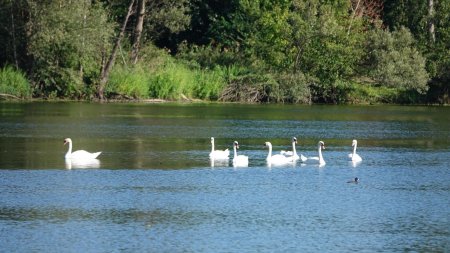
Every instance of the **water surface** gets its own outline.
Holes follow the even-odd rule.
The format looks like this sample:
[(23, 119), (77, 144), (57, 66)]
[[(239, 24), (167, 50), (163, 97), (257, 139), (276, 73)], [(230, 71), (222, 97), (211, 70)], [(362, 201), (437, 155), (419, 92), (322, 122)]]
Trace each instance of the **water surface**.
[[(224, 104), (107, 104), (85, 103), (0, 103), (0, 248), (5, 252), (220, 252), (343, 252), (353, 251), (374, 252), (450, 252), (450, 108), (442, 107), (248, 105)], [(268, 150), (262, 144), (271, 140), (275, 151), (289, 148), (292, 135), (298, 138), (297, 152), (310, 156), (317, 156), (317, 142), (322, 139), (326, 145), (324, 152), (325, 166), (297, 163), (286, 166), (267, 166), (265, 159)], [(216, 138), (216, 148), (231, 150), (234, 139), (240, 142), (240, 154), (248, 155), (250, 162), (248, 168), (233, 168), (230, 161), (210, 163), (209, 156), (211, 135)], [(90, 164), (65, 163), (64, 154), (68, 148), (62, 144), (65, 137), (72, 138), (75, 150), (102, 151), (98, 163)], [(358, 139), (358, 153), (364, 158), (361, 164), (353, 164), (347, 160), (352, 139)], [(346, 183), (354, 177), (360, 178), (360, 184)]]

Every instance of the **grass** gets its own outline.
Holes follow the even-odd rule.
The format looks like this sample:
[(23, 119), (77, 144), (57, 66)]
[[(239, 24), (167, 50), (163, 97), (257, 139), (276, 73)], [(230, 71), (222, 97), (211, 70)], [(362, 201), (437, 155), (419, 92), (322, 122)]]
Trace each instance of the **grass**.
[(0, 71), (0, 93), (20, 98), (27, 98), (31, 97), (32, 92), (31, 87), (29, 83), (24, 74), (20, 71), (16, 70), (10, 66), (4, 66)]

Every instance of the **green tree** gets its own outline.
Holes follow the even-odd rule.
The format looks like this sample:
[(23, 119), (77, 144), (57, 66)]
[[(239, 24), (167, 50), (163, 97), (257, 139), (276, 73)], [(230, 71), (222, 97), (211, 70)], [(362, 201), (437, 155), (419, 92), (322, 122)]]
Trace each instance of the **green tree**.
[(373, 31), (369, 38), (367, 53), (369, 57), (367, 64), (369, 71), (369, 76), (375, 80), (378, 84), (389, 87), (394, 87), (403, 90), (411, 90), (416, 91), (422, 94), (427, 91), (428, 74), (425, 69), (425, 59), (414, 46), (414, 39), (408, 29), (402, 28), (391, 33), (391, 32), (379, 29)]
[(59, 1), (53, 0), (41, 1), (29, 0), (29, 11), (30, 17), (27, 24), (27, 28), (30, 34), (28, 52), (33, 58), (32, 76), (36, 86), (37, 92), (43, 92), (37, 95), (52, 95), (79, 98), (85, 94), (93, 92), (95, 83), (98, 78), (100, 68), (102, 61), (102, 53), (108, 49), (112, 29), (112, 25), (108, 22), (105, 10), (101, 5), (95, 4), (88, 0), (76, 1)]

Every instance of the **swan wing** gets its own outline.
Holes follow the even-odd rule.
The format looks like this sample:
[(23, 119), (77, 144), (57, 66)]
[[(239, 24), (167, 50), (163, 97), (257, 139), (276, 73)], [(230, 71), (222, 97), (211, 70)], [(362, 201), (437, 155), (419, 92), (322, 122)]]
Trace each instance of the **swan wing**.
[(74, 152), (73, 152), (68, 156), (65, 157), (68, 158), (75, 159), (79, 160), (94, 159), (95, 159), (102, 153), (100, 152), (91, 153), (84, 150), (78, 150)]
[(285, 151), (284, 150), (280, 151), (281, 156), (282, 155), (289, 156), (293, 156), (293, 152), (291, 151)]

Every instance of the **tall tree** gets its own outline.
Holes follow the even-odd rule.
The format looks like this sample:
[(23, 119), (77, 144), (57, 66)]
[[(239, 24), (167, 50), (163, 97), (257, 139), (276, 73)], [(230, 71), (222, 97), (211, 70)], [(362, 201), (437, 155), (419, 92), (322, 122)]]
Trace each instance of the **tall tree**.
[(132, 15), (133, 7), (135, 0), (131, 0), (128, 7), (127, 13), (124, 20), (120, 31), (116, 38), (115, 43), (113, 47), (107, 62), (106, 63), (102, 68), (101, 74), (100, 77), (100, 82), (98, 86), (97, 93), (100, 100), (104, 100), (104, 92), (106, 85), (108, 81), (110, 72), (114, 64), (116, 58), (117, 52), (120, 46), (121, 40), (123, 39), (129, 18)]
[(134, 39), (133, 43), (131, 56), (131, 60), (133, 64), (136, 64), (138, 60), (138, 56), (143, 28), (144, 22), (145, 8), (145, 4), (146, 0), (138, 0), (137, 9), (137, 19), (134, 31)]

